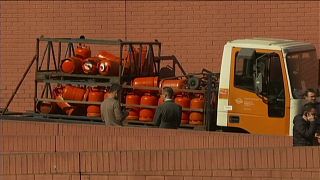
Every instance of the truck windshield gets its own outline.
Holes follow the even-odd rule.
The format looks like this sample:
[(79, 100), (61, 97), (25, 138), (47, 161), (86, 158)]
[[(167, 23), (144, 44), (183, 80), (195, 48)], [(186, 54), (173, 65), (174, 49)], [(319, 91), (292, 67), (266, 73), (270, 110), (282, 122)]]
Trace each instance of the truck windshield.
[(293, 96), (293, 98), (298, 99), (299, 99), (303, 98), (303, 94), (306, 89), (311, 88), (315, 89), (315, 91), (318, 87), (318, 79), (319, 73), (318, 75), (319, 66), (315, 50), (310, 50), (312, 51), (296, 52), (288, 53), (286, 57), (286, 59), (288, 70), (290, 81), (291, 89)]

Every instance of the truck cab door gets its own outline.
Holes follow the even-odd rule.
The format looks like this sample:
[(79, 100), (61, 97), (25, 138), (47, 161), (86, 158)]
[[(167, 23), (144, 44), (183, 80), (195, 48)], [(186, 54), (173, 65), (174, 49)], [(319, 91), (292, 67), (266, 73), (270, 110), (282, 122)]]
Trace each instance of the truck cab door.
[(228, 102), (230, 109), (228, 112), (228, 127), (238, 128), (254, 134), (288, 135), (289, 131), (289, 94), (285, 68), (281, 51), (275, 51), (259, 49), (255, 49), (255, 55), (250, 58), (241, 57), (240, 48), (233, 48), (232, 53), (229, 94)]

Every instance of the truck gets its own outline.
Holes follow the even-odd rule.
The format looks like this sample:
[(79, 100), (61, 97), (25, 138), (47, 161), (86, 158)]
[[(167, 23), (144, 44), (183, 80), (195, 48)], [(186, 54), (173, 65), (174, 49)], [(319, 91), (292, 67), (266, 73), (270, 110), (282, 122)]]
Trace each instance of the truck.
[[(185, 86), (175, 91), (193, 95), (202, 94), (205, 100), (203, 109), (184, 108), (184, 112), (198, 112), (204, 115), (202, 124), (185, 124), (180, 126), (196, 129), (202, 128), (211, 131), (218, 130), (258, 134), (279, 135), (292, 136), (293, 124), (293, 119), (300, 111), (303, 100), (303, 92), (309, 88), (317, 89), (319, 82), (319, 65), (315, 46), (309, 43), (291, 40), (266, 38), (239, 39), (227, 42), (224, 47), (220, 72), (216, 73), (204, 69), (199, 73), (185, 73), (175, 56), (161, 56), (161, 43), (158, 41), (146, 43), (142, 42), (91, 40), (82, 38), (78, 39), (65, 38), (61, 39), (40, 37), (37, 41), (37, 52), (2, 113), (3, 118), (9, 118), (10, 114), (6, 111), (23, 80), (33, 63), (37, 62), (35, 86), (35, 114), (42, 114), (36, 108), (40, 102), (49, 102), (58, 103), (64, 102), (99, 105), (99, 102), (90, 102), (70, 100), (50, 99), (51, 84), (72, 84), (86, 86), (108, 85), (112, 82), (121, 84), (125, 90), (123, 96), (119, 101), (125, 107), (151, 108), (155, 109), (158, 105), (127, 104), (124, 96), (128, 93), (138, 89), (147, 90), (161, 90), (161, 82), (167, 80), (184, 79)], [(70, 56), (74, 54), (73, 43), (91, 43), (120, 45), (120, 52), (119, 57), (120, 61), (118, 75), (113, 77), (94, 75), (70, 74), (61, 73), (59, 69), (61, 51), (61, 43), (68, 43), (66, 55)], [(133, 45), (140, 47), (140, 57), (136, 58), (137, 62), (131, 62), (136, 65), (129, 68), (136, 71), (126, 74), (124, 60), (123, 50), (125, 46), (129, 46), (129, 51), (133, 52)], [(152, 82), (160, 80), (160, 86), (150, 87), (137, 87), (133, 85), (135, 78), (145, 78), (153, 76)], [(48, 54), (47, 69), (41, 70), (44, 58), (39, 64), (39, 42), (48, 42), (44, 55)], [(147, 56), (144, 60), (154, 70), (146, 72), (142, 71), (142, 62), (141, 51), (143, 44), (148, 46)], [(49, 55), (53, 56), (53, 42), (59, 43), (58, 58), (51, 58), (55, 63), (51, 63)], [(52, 115), (44, 114), (44, 118), (72, 118), (65, 115)], [(173, 60), (173, 64), (170, 68), (161, 66), (162, 61)], [(39, 98), (38, 83), (44, 83), (44, 89)], [(175, 72), (177, 63), (183, 75), (176, 76)], [(152, 122), (143, 122), (139, 121), (128, 121), (144, 125), (152, 125)], [(83, 118), (76, 115), (73, 120)], [(55, 64), (54, 69), (49, 68), (51, 64)], [(133, 53), (131, 57), (136, 57)]]
[(250, 133), (257, 134), (287, 135), (292, 136), (293, 128), (293, 119), (300, 111), (303, 100), (303, 93), (308, 88), (318, 89), (319, 66), (315, 46), (309, 43), (302, 42), (291, 40), (260, 38), (255, 38), (251, 39), (244, 39), (227, 42), (224, 48), (220, 73), (219, 91), (218, 95), (217, 126), (240, 129)]

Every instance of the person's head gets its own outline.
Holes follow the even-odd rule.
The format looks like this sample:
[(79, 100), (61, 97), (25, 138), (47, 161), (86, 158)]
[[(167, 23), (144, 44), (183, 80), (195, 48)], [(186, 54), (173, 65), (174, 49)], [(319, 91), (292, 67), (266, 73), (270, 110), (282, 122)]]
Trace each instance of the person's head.
[(304, 97), (307, 102), (317, 103), (316, 102), (317, 92), (313, 89), (307, 89), (304, 94)]
[(317, 110), (315, 104), (311, 102), (310, 102), (306, 104), (305, 104), (303, 108), (304, 116), (308, 119), (306, 120), (310, 120), (310, 118), (311, 118), (315, 119), (317, 116)]
[(112, 84), (109, 91), (109, 97), (112, 98), (117, 98), (118, 96), (119, 91), (120, 93), (121, 87), (121, 86), (117, 84)]
[(174, 95), (173, 89), (170, 87), (164, 87), (162, 90), (162, 96), (166, 99), (172, 99), (173, 97), (173, 93)]

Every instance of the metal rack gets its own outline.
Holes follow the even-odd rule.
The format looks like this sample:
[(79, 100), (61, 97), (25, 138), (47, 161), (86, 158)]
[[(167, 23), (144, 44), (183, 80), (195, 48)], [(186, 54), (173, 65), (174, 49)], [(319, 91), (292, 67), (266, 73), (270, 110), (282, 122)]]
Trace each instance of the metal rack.
[[(153, 88), (147, 87), (135, 87), (128, 85), (134, 78), (144, 76), (151, 76), (150, 74), (141, 74), (141, 52), (143, 46), (147, 46), (147, 61), (153, 63), (154, 71), (153, 76), (160, 76), (160, 62), (169, 60), (172, 61), (172, 69), (173, 73), (171, 77), (163, 77), (166, 79), (175, 78), (176, 66), (180, 69), (182, 76), (180, 77), (187, 77), (193, 75), (201, 75), (207, 79), (207, 85), (205, 89), (198, 90), (194, 89), (176, 89), (176, 91), (181, 91), (187, 93), (196, 93), (203, 94), (205, 99), (205, 107), (202, 109), (195, 109), (183, 108), (184, 111), (204, 112), (204, 125), (182, 125), (182, 127), (204, 129), (209, 130), (212, 125), (215, 118), (211, 101), (213, 93), (217, 91), (216, 83), (215, 82), (217, 74), (215, 74), (205, 70), (197, 74), (187, 74), (184, 70), (175, 56), (161, 56), (161, 43), (157, 40), (150, 42), (111, 40), (103, 40), (76, 38), (49, 38), (41, 37), (36, 39), (36, 53), (26, 70), (3, 111), (2, 110), (2, 115), (6, 114), (8, 108), (24, 79), (26, 75), (30, 70), (33, 64), (35, 64), (35, 80), (34, 86), (35, 90), (34, 95), (34, 116), (37, 117), (41, 116), (45, 118), (62, 119), (73, 119), (99, 121), (99, 118), (92, 118), (77, 116), (71, 117), (67, 115), (55, 114), (42, 114), (37, 111), (37, 102), (66, 102), (78, 104), (86, 104), (99, 105), (100, 102), (61, 100), (52, 99), (52, 84), (67, 84), (89, 86), (100, 86), (109, 87), (112, 83), (116, 83), (122, 85), (124, 89), (128, 90), (133, 89), (138, 89), (161, 90), (157, 87)], [(119, 74), (115, 76), (89, 75), (81, 74), (68, 74), (60, 71), (60, 66), (62, 58), (70, 57), (75, 55), (74, 50), (74, 43), (92, 44), (106, 46), (116, 46), (119, 50), (120, 63), (119, 70)], [(123, 51), (126, 46), (129, 53), (132, 53), (134, 46), (140, 47), (140, 54), (138, 66), (134, 67), (137, 73), (135, 74), (124, 74), (123, 57)], [(130, 121), (131, 124), (148, 125), (153, 125), (150, 122)], [(131, 107), (150, 108), (155, 108), (158, 106), (132, 105), (130, 104)], [(125, 104), (120, 104), (123, 106), (128, 106)], [(39, 47), (45, 47), (44, 50)]]

